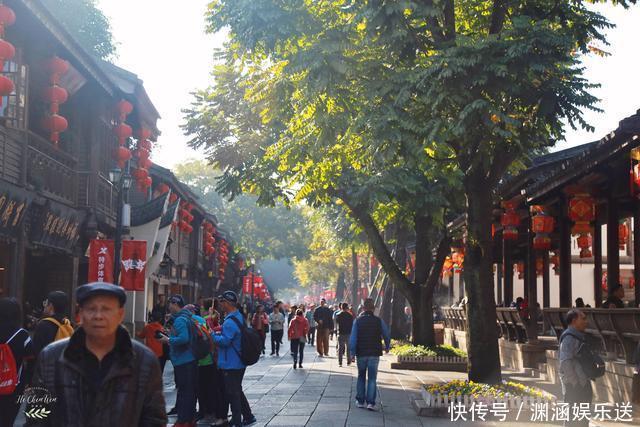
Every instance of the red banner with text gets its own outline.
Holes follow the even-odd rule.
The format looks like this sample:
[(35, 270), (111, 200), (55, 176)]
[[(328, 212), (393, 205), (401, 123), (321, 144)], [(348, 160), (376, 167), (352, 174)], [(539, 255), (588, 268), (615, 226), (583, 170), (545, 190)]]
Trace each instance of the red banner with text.
[(113, 275), (114, 257), (114, 240), (97, 240), (95, 239), (90, 241), (89, 256), (89, 265), (88, 282), (101, 282), (114, 283)]
[(145, 281), (147, 245), (147, 241), (133, 240), (124, 240), (122, 243), (121, 280), (121, 285), (125, 290), (134, 291), (145, 291)]

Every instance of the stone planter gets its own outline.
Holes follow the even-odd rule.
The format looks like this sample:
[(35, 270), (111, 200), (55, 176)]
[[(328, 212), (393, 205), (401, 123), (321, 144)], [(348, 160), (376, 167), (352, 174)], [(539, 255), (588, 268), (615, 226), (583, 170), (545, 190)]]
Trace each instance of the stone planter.
[(391, 364), (392, 369), (424, 370), (439, 371), (467, 372), (467, 357), (431, 356), (397, 356), (397, 362)]

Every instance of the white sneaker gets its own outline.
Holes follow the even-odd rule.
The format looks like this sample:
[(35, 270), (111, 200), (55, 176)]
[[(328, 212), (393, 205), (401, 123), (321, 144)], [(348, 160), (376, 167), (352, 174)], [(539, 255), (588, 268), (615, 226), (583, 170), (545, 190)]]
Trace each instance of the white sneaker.
[(368, 404), (367, 405), (367, 410), (374, 411), (375, 411), (375, 405), (370, 403)]
[(363, 403), (359, 403), (361, 402), (356, 401), (356, 406), (359, 408), (364, 408), (365, 406), (365, 404)]

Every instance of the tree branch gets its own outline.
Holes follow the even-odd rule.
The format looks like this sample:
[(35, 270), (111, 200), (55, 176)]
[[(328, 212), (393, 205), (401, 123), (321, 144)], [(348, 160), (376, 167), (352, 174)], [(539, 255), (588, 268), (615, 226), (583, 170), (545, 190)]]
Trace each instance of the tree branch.
[(416, 249), (415, 270), (415, 278), (414, 282), (418, 287), (425, 284), (432, 266), (432, 258), (429, 235), (428, 230), (432, 223), (432, 218), (418, 214), (414, 217), (416, 240), (415, 245)]
[(450, 251), (451, 238), (445, 230), (444, 234), (439, 243), (434, 263), (432, 265), (428, 280), (427, 279), (426, 287), (432, 291), (436, 286), (440, 278), (443, 264), (446, 258)]
[(345, 191), (335, 190), (336, 196), (342, 200), (363, 229), (368, 239), (371, 249), (391, 281), (404, 296), (408, 298), (411, 291), (411, 283), (402, 272), (393, 258), (378, 228), (370, 214), (363, 207), (352, 202)]

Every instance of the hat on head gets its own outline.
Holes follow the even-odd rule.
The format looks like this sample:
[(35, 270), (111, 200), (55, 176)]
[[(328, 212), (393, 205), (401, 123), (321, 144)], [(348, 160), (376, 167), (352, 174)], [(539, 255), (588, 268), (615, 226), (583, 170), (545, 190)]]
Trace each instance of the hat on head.
[(172, 303), (177, 305), (182, 308), (183, 307), (185, 306), (185, 302), (183, 297), (182, 296), (182, 295), (177, 294), (172, 296), (171, 296), (168, 301), (168, 303)]
[(68, 304), (68, 298), (66, 293), (61, 291), (51, 291), (47, 296), (47, 302), (51, 304), (55, 310), (56, 314), (65, 314), (67, 310)]
[(76, 289), (76, 300), (79, 305), (81, 305), (89, 299), (95, 296), (100, 295), (112, 296), (118, 298), (121, 307), (126, 303), (126, 294), (123, 288), (110, 283), (102, 282), (93, 282), (81, 286)]
[(232, 291), (225, 291), (217, 298), (221, 301), (226, 301), (235, 304), (239, 301), (238, 300), (236, 293)]

